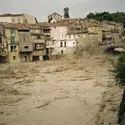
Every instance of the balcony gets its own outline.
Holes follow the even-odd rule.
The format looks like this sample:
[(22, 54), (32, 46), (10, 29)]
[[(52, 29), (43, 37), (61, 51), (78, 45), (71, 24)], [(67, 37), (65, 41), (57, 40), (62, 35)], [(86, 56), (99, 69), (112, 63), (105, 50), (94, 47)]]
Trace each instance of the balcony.
[(33, 47), (32, 44), (20, 44), (19, 47), (19, 52), (32, 52), (33, 51)]
[(16, 37), (11, 36), (10, 43), (12, 45), (16, 45), (18, 43), (15, 38)]
[(33, 44), (33, 49), (36, 50), (41, 50), (45, 49), (45, 44), (44, 43), (40, 43), (40, 45), (38, 42), (37, 44)]
[(16, 45), (18, 43), (15, 41), (11, 41), (10, 44), (12, 45)]
[(45, 43), (45, 40), (38, 39), (34, 39), (33, 41), (32, 39), (32, 43)]
[(107, 39), (111, 40), (112, 39), (112, 35), (103, 35), (103, 39), (106, 40)]

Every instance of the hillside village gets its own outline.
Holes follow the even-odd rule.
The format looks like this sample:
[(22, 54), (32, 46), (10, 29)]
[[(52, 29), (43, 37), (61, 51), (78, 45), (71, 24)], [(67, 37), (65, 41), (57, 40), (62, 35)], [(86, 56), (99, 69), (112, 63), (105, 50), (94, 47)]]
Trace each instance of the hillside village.
[(0, 15), (0, 63), (13, 63), (28, 62), (42, 60), (57, 58), (62, 55), (73, 54), (79, 54), (77, 55), (83, 54), (84, 48), (88, 44), (98, 49), (101, 46), (120, 44), (121, 40), (121, 37), (124, 31), (124, 29), (123, 24), (109, 21), (104, 21), (100, 22), (96, 20), (91, 19), (73, 18), (63, 18), (60, 14), (56, 13), (54, 13), (49, 16), (48, 17), (48, 22), (37, 22), (37, 18), (30, 15), (24, 14), (6, 14)]

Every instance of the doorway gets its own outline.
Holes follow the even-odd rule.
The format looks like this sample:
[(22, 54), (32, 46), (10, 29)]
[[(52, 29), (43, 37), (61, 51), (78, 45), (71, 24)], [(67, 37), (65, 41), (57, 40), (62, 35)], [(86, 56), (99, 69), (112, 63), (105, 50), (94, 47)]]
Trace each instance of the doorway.
[(33, 61), (39, 61), (40, 60), (39, 56), (34, 56), (32, 57)]

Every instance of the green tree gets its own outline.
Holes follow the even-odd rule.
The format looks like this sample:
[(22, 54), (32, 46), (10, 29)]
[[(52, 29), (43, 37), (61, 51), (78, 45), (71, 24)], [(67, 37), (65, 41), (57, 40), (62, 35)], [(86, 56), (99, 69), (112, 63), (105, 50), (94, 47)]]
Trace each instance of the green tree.
[(87, 16), (88, 19), (94, 18), (92, 19), (96, 18), (95, 17), (94, 13), (89, 13)]
[(70, 18), (69, 13), (69, 8), (67, 7), (65, 8), (64, 9), (64, 18)]

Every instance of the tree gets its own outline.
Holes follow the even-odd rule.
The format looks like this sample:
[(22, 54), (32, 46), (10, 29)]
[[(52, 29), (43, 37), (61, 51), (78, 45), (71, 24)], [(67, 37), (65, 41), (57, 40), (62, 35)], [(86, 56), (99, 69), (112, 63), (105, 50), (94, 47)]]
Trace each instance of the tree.
[(89, 19), (95, 18), (95, 17), (94, 13), (89, 13), (87, 16), (88, 20)]
[(51, 16), (48, 20), (48, 23), (51, 23), (52, 19), (53, 20)]
[(69, 13), (69, 8), (67, 7), (65, 8), (64, 9), (64, 18), (70, 18)]

